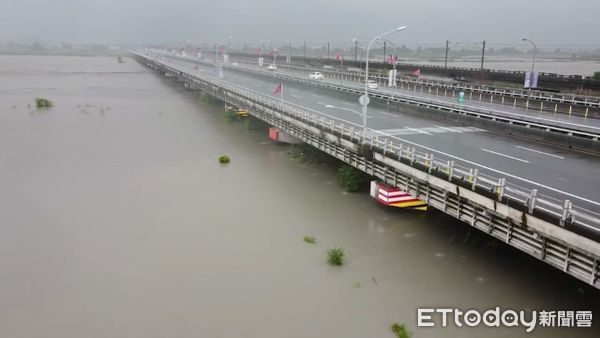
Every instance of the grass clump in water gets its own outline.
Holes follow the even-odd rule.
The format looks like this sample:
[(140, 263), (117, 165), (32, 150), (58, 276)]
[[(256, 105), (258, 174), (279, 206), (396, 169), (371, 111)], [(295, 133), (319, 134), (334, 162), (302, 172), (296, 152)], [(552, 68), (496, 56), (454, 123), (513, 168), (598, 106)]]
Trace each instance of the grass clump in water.
[(316, 242), (316, 238), (314, 236), (306, 235), (303, 237), (303, 241), (310, 244), (315, 244)]
[(227, 122), (233, 122), (239, 119), (239, 116), (231, 109), (225, 109), (223, 113), (223, 119)]
[(338, 170), (337, 175), (337, 180), (340, 185), (348, 192), (355, 192), (365, 185), (365, 183), (369, 181), (369, 176), (361, 171), (347, 164), (343, 164)]
[(329, 249), (327, 252), (327, 260), (330, 265), (339, 266), (343, 265), (344, 261), (345, 255), (344, 251), (342, 247), (336, 247)]
[(37, 98), (35, 99), (36, 107), (39, 108), (49, 108), (53, 105), (51, 101), (47, 99), (43, 98)]
[(226, 164), (230, 163), (230, 157), (227, 155), (221, 155), (218, 159), (220, 164)]
[(213, 97), (206, 93), (203, 93), (199, 95), (199, 102), (206, 104), (215, 104), (218, 102), (217, 99), (213, 98)]
[(394, 323), (391, 326), (392, 333), (393, 332), (396, 336), (398, 338), (410, 338), (411, 334), (406, 328), (404, 324)]

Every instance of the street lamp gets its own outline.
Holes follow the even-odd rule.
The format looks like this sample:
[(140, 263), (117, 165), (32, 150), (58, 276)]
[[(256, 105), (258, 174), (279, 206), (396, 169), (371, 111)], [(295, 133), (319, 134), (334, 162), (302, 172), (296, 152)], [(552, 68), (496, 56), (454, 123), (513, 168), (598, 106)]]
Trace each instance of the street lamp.
[(227, 52), (229, 54), (231, 46), (231, 40), (235, 39), (234, 38), (234, 36), (229, 36), (227, 39), (227, 45), (228, 43)]
[(396, 32), (405, 30), (406, 29), (405, 25), (400, 27), (393, 30), (379, 35), (370, 41), (367, 47), (366, 55), (365, 76), (364, 91), (364, 95), (361, 101), (362, 107), (363, 131), (363, 143), (366, 129), (367, 119), (367, 106), (369, 102), (368, 93), (369, 66), (369, 52), (372, 45), (375, 41), (384, 37), (385, 36), (392, 34)]
[(344, 42), (341, 49), (342, 51), (341, 55), (340, 56), (340, 85), (343, 85), (343, 56), (346, 45), (351, 42), (356, 44), (357, 43), (357, 39), (352, 39), (352, 40)]
[(527, 38), (525, 38), (521, 39), (525, 42), (529, 42), (533, 47), (534, 50), (533, 55), (533, 59), (531, 69), (531, 76), (533, 76), (534, 69), (535, 65), (537, 50), (536, 44), (531, 40)]
[(392, 86), (395, 87), (396, 87), (396, 69), (397, 59), (394, 58), (397, 58), (397, 46), (391, 41), (387, 39), (381, 39), (391, 44), (394, 48), (394, 54), (393, 54), (391, 59), (393, 62), (393, 81)]

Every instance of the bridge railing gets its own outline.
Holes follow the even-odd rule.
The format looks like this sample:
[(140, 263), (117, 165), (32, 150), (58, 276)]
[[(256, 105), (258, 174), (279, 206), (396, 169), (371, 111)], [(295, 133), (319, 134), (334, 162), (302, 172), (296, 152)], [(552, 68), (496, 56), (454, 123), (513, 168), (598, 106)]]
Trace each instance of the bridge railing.
[[(447, 110), (447, 108), (456, 113), (467, 115), (472, 115), (478, 117), (485, 117), (492, 120), (518, 125), (523, 125), (562, 134), (598, 141), (600, 133), (600, 128), (590, 125), (585, 125), (564, 121), (549, 119), (530, 115), (526, 115), (488, 108), (474, 106), (467, 104), (459, 104), (402, 93), (389, 92), (381, 90), (370, 90), (372, 96), (394, 101), (400, 101), (417, 105), (427, 104), (431, 107), (443, 110)], [(353, 83), (346, 83), (342, 85), (328, 81), (311, 80), (262, 69), (259, 67), (247, 67), (247, 71), (266, 76), (273, 76), (285, 80), (310, 84), (345, 91), (349, 88), (354, 92), (361, 94), (363, 87)], [(241, 66), (229, 66), (225, 66), (240, 70)]]
[(457, 164), (453, 160), (435, 154), (419, 144), (407, 141), (400, 143), (396, 142), (389, 134), (368, 128), (363, 133), (362, 126), (347, 120), (305, 107), (268, 95), (258, 92), (207, 74), (191, 74), (189, 69), (165, 64), (155, 58), (138, 53), (137, 55), (154, 63), (158, 63), (164, 68), (193, 82), (211, 85), (248, 100), (273, 109), (283, 119), (289, 119), (304, 123), (309, 127), (313, 127), (320, 131), (329, 131), (357, 144), (370, 145), (373, 150), (389, 157), (393, 157), (405, 163), (475, 191), (494, 196), (500, 202), (520, 205), (522, 209), (531, 214), (541, 213), (552, 218), (555, 224), (562, 226), (572, 224), (597, 233), (600, 228), (600, 217), (594, 212), (586, 208), (574, 207), (572, 202), (568, 199), (560, 201), (548, 195), (538, 193), (537, 189), (524, 188), (514, 184), (507, 183), (506, 178), (493, 176), (478, 169)]
[[(461, 90), (473, 92), (479, 92), (491, 95), (501, 95), (519, 98), (523, 99), (538, 100), (555, 103), (575, 105), (580, 105), (592, 108), (600, 108), (600, 97), (595, 96), (572, 94), (563, 94), (538, 90), (527, 90), (511, 87), (507, 87), (486, 85), (464, 84), (442, 81), (419, 79), (407, 76), (398, 76), (396, 81), (403, 83), (414, 85), (421, 85), (445, 89)], [(286, 64), (280, 64), (279, 67), (284, 68), (295, 69), (300, 71), (311, 72), (318, 71), (329, 74), (340, 74), (339, 69), (325, 69)], [(342, 72), (344, 77), (364, 77), (364, 72), (351, 71), (347, 70)], [(387, 82), (388, 77), (374, 72), (369, 76), (381, 82)], [(235, 61), (252, 64), (258, 63), (245, 60), (237, 60)]]

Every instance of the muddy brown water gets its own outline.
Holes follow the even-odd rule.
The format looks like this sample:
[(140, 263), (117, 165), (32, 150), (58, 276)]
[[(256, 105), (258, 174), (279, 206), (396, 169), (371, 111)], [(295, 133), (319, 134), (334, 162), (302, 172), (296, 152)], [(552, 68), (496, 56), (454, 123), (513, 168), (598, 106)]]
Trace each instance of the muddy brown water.
[[(154, 337), (392, 337), (391, 322), (405, 323), (416, 337), (599, 337), (598, 324), (590, 329), (538, 329), (527, 335), (522, 328), (417, 328), (416, 315), (418, 307), (447, 307), (485, 309), (497, 306), (519, 310), (590, 310), (600, 314), (600, 294), (570, 277), (500, 243), (490, 243), (485, 236), (438, 212), (416, 213), (381, 207), (363, 192), (348, 195), (335, 183), (335, 171), (327, 166), (300, 162), (289, 155), (290, 147), (269, 142), (265, 130), (247, 129), (242, 122), (226, 123), (220, 114), (221, 106), (198, 103), (195, 94), (149, 70), (127, 57), (121, 65), (115, 58), (97, 57), (0, 56), (0, 338)], [(325, 250), (336, 245), (343, 246), (348, 257), (343, 267), (330, 267), (325, 260)], [(30, 106), (38, 95), (54, 101), (53, 108), (39, 111)], [(220, 154), (230, 154), (232, 162), (224, 167), (216, 160)], [(301, 240), (305, 234), (315, 235), (317, 243), (311, 246)]]

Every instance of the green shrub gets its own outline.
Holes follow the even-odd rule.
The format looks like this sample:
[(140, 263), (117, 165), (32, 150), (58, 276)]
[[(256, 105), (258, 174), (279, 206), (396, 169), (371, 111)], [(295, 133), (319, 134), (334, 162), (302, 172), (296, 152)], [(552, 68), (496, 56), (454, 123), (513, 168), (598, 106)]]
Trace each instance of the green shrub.
[(43, 98), (37, 98), (35, 99), (36, 107), (39, 108), (49, 108), (53, 105), (51, 101), (47, 99)]
[(314, 244), (316, 243), (316, 238), (314, 236), (306, 235), (303, 237), (303, 241), (307, 243)]
[(230, 162), (230, 157), (227, 155), (221, 155), (219, 158), (219, 162), (222, 164), (226, 164)]
[(399, 338), (410, 338), (411, 334), (406, 328), (404, 324), (394, 323), (393, 323), (391, 327), (392, 332)]
[(328, 259), (327, 260), (330, 265), (339, 266), (343, 265), (345, 255), (344, 251), (342, 247), (336, 247), (329, 249), (327, 252)]
[(217, 100), (212, 97), (209, 94), (205, 93), (201, 93), (199, 97), (199, 101), (202, 103), (209, 104), (213, 104), (217, 103)]
[(593, 79), (598, 80), (600, 80), (600, 71), (596, 71), (595, 73), (594, 71)]
[(338, 170), (337, 175), (337, 180), (340, 185), (348, 192), (353, 192), (357, 191), (369, 180), (369, 176), (361, 171), (347, 164), (343, 164)]
[(234, 111), (229, 109), (225, 109), (223, 113), (223, 117), (226, 122), (232, 122), (239, 119), (239, 118)]

